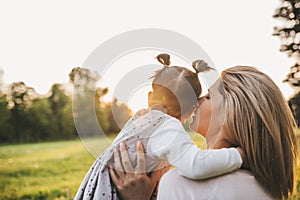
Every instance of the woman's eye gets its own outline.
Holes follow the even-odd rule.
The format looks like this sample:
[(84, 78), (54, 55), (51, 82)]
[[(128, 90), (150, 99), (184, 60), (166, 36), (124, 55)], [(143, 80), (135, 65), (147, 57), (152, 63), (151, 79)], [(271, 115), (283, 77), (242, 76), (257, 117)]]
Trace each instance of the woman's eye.
[(206, 99), (210, 100), (208, 99), (210, 99), (210, 95), (206, 95), (205, 98)]

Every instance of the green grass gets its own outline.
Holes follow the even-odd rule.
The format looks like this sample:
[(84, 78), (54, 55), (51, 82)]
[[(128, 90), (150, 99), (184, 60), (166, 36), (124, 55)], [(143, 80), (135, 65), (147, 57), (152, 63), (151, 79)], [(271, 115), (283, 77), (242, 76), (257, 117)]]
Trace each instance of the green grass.
[[(83, 144), (78, 140), (73, 141), (53, 142), (32, 144), (14, 145), (8, 145), (0, 146), (0, 200), (25, 199), (35, 199), (39, 200), (48, 199), (57, 199), (61, 200), (66, 199), (72, 199), (87, 171), (95, 159), (85, 148)], [(110, 144), (104, 139), (97, 140), (93, 139), (88, 141), (90, 147), (101, 152)], [(205, 145), (201, 137), (191, 135), (199, 146), (204, 147)], [(298, 178), (300, 174), (300, 166), (297, 167)], [(300, 194), (297, 194), (293, 199), (300, 199)], [(300, 185), (298, 179), (298, 191)]]
[[(0, 199), (72, 199), (87, 171), (95, 159), (86, 150), (80, 141), (76, 140), (77, 141), (54, 142), (33, 144), (15, 145), (10, 145), (0, 146)], [(102, 152), (107, 146), (105, 140), (97, 141), (98, 147)]]

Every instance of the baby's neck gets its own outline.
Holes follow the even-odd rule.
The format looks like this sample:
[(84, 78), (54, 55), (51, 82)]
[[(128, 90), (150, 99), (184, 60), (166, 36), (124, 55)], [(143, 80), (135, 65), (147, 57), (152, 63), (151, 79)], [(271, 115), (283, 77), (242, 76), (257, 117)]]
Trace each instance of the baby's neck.
[(152, 110), (156, 110), (160, 111), (164, 113), (166, 113), (166, 109), (161, 105), (157, 104), (153, 105), (148, 109)]
[(168, 113), (167, 112), (165, 108), (161, 105), (160, 104), (156, 104), (151, 106), (150, 105), (149, 110), (157, 110), (162, 112), (166, 114), (169, 114), (171, 116), (179, 120), (179, 122), (180, 120), (183, 125), (185, 121), (184, 119), (181, 119), (171, 115)]

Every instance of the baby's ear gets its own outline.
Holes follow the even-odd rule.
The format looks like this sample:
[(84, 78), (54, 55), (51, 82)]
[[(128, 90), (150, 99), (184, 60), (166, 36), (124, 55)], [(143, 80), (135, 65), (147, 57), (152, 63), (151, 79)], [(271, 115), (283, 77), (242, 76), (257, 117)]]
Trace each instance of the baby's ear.
[(148, 100), (152, 99), (153, 92), (151, 91), (149, 91), (148, 94)]
[(150, 91), (148, 93), (148, 106), (151, 107), (153, 95), (153, 93), (154, 92)]

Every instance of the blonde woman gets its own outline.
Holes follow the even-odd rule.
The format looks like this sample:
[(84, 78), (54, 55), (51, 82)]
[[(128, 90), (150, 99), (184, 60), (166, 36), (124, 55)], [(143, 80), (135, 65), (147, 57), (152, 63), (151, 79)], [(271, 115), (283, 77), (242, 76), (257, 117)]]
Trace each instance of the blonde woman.
[[(158, 193), (158, 199), (283, 199), (288, 197), (293, 191), (295, 187), (295, 169), (297, 153), (297, 149), (294, 131), (296, 127), (295, 122), (284, 98), (279, 89), (271, 79), (265, 74), (252, 67), (240, 66), (227, 69), (222, 72), (221, 77), (210, 89), (209, 93), (200, 99), (200, 105), (193, 120), (191, 127), (200, 134), (206, 136), (207, 142), (215, 148), (240, 146), (244, 150), (248, 160), (249, 170), (240, 170), (221, 176), (202, 181), (197, 181), (188, 179), (181, 176), (173, 169), (166, 173), (160, 181)], [(112, 177), (119, 191), (125, 198), (134, 199), (147, 199), (154, 185), (160, 178), (160, 174), (156, 173), (152, 176), (148, 177), (144, 173), (136, 174), (117, 172), (113, 172), (116, 176)], [(224, 121), (220, 120), (217, 113), (224, 113)], [(138, 152), (142, 152), (143, 148), (139, 145)], [(137, 183), (141, 182), (148, 183), (143, 185)], [(122, 159), (126, 152), (122, 151)], [(140, 166), (145, 160), (141, 159)], [(123, 158), (123, 162), (129, 161)], [(126, 191), (122, 190), (126, 187)]]

